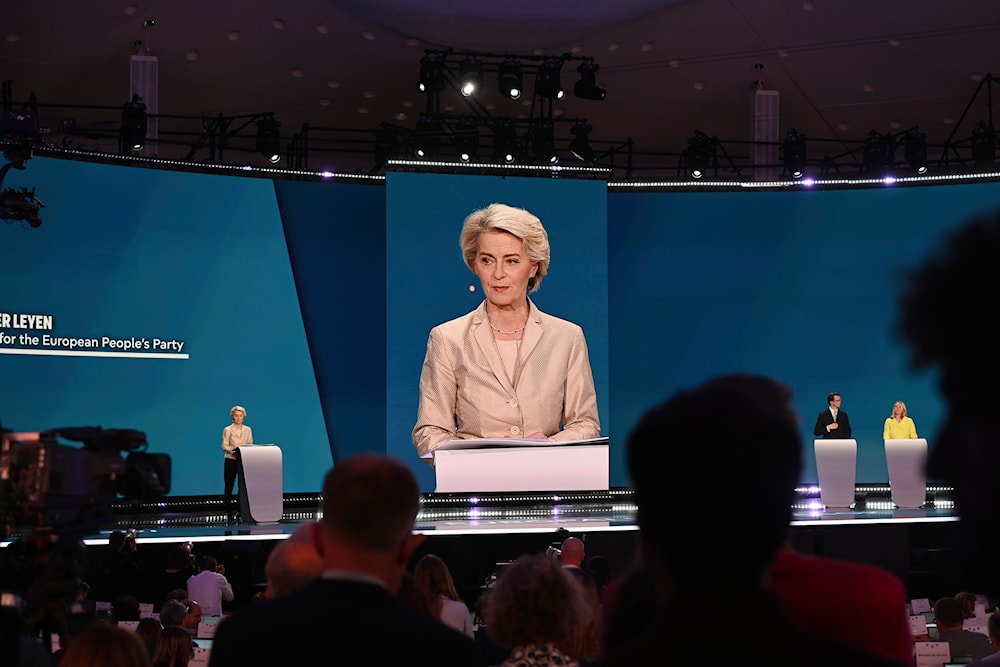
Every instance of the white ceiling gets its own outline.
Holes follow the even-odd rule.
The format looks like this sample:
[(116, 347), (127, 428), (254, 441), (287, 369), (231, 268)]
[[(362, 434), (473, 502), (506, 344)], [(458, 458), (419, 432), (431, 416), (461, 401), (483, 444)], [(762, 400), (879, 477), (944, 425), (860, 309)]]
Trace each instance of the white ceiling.
[[(115, 112), (52, 107), (61, 104), (120, 107), (129, 95), (129, 57), (135, 51), (158, 58), (158, 114), (235, 116), (274, 112), (287, 139), (309, 124), (311, 137), (323, 136), (323, 128), (358, 130), (363, 138), (384, 122), (411, 129), (427, 101), (415, 88), (423, 50), (448, 48), (503, 53), (592, 56), (600, 66), (596, 81), (609, 92), (602, 103), (569, 97), (555, 104), (555, 113), (568, 118), (586, 117), (594, 128), (590, 139), (615, 144), (632, 139), (636, 167), (673, 165), (695, 129), (719, 138), (728, 154), (748, 153), (755, 81), (779, 94), (781, 133), (794, 126), (810, 139), (810, 157), (845, 154), (870, 132), (897, 133), (918, 124), (933, 146), (969, 136), (976, 120), (991, 120), (986, 76), (1000, 73), (1000, 2), (992, 0), (579, 0), (568, 1), (508, 0), (492, 4), (479, 0), (168, 0), (133, 3), (123, 0), (5, 1), (0, 32), (0, 79), (12, 81), (15, 103), (37, 94), (40, 122), (56, 136), (62, 117), (72, 117), (81, 126), (117, 127)], [(310, 158), (310, 167), (360, 171), (374, 166), (374, 155), (363, 145), (357, 153)], [(493, 116), (527, 116), (531, 102), (492, 99), (486, 107)], [(461, 97), (442, 96), (446, 111), (465, 112)], [(76, 145), (86, 149), (100, 142), (81, 135)], [(194, 159), (208, 157), (203, 148)]]

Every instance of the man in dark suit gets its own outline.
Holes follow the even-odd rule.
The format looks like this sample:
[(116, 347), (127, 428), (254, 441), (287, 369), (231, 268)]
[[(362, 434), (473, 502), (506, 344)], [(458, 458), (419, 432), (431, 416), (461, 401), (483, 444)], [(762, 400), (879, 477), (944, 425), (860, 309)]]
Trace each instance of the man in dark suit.
[(375, 454), (359, 454), (339, 461), (327, 475), (323, 487), (323, 518), (313, 526), (313, 538), (325, 564), (325, 574), (302, 590), (289, 596), (254, 603), (239, 609), (219, 623), (210, 656), (210, 667), (247, 667), (251, 665), (310, 665), (333, 664), (377, 666), (402, 665), (469, 666), (479, 664), (474, 642), (434, 618), (403, 603), (395, 595), (411, 555), (424, 536), (412, 533), (419, 505), (419, 488), (413, 473), (397, 459)]
[(814, 429), (814, 435), (821, 438), (842, 439), (850, 439), (852, 431), (847, 412), (840, 409), (842, 399), (839, 393), (833, 392), (828, 395), (828, 409), (821, 411), (818, 415)]

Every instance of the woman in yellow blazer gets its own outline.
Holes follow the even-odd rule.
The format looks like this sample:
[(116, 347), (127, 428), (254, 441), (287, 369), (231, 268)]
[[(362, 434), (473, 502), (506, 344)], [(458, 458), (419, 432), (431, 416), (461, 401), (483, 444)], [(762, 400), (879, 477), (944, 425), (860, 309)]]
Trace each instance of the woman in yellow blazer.
[(539, 219), (528, 211), (496, 203), (467, 216), (459, 239), (467, 266), (480, 278), (485, 299), (475, 311), (432, 328), (420, 379), (420, 395), (417, 422), (411, 435), (421, 457), (453, 439), (508, 437), (564, 441), (601, 437), (597, 400), (585, 337), (580, 325), (540, 312), (527, 296), (537, 290), (546, 273), (551, 257), (547, 234)]
[(892, 415), (886, 419), (884, 426), (884, 432), (883, 437), (885, 440), (892, 439), (914, 439), (918, 437), (913, 420), (907, 416), (907, 410), (905, 404), (901, 401), (896, 401), (893, 406)]

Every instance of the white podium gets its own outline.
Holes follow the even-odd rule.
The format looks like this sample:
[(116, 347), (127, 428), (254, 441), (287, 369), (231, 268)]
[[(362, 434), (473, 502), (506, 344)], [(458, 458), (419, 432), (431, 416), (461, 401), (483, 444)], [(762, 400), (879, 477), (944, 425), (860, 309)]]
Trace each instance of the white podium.
[(257, 445), (238, 445), (236, 455), (241, 479), (239, 495), (239, 505), (242, 522), (263, 523), (276, 523), (280, 521), (283, 512), (282, 453), (279, 447), (273, 444)]
[(857, 446), (855, 439), (815, 439), (814, 445), (821, 500), (826, 507), (839, 508), (848, 508), (854, 505), (855, 493)]
[(446, 443), (431, 453), (436, 471), (436, 492), (469, 492), (560, 491), (609, 490), (609, 467), (608, 438), (567, 442), (499, 438), (456, 440)]
[(926, 502), (926, 478), (925, 467), (928, 447), (926, 439), (921, 438), (913, 439), (888, 439), (884, 440), (892, 501), (898, 508), (918, 508)]

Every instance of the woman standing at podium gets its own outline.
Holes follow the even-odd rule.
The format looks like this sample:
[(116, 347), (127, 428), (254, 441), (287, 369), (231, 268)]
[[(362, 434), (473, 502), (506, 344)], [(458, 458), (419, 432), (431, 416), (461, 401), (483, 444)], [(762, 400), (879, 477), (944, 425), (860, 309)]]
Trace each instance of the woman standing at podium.
[(453, 439), (505, 437), (567, 441), (600, 437), (597, 401), (586, 341), (580, 325), (541, 312), (527, 296), (537, 291), (550, 265), (549, 238), (539, 218), (526, 210), (496, 203), (468, 215), (459, 238), (465, 263), (480, 280), (485, 298), (476, 310), (431, 329), (420, 380), (420, 401), (412, 439), (421, 457)]
[(915, 439), (918, 437), (913, 419), (907, 416), (907, 410), (905, 404), (901, 401), (896, 401), (893, 406), (891, 416), (885, 420), (883, 436), (884, 440), (893, 439)]
[(242, 406), (236, 405), (231, 408), (230, 415), (233, 423), (225, 427), (222, 433), (222, 442), (221, 447), (225, 454), (224, 463), (224, 498), (228, 521), (233, 522), (234, 512), (232, 504), (232, 494), (237, 477), (238, 467), (236, 456), (236, 448), (241, 445), (253, 443), (253, 437), (251, 428), (245, 424), (246, 410)]

